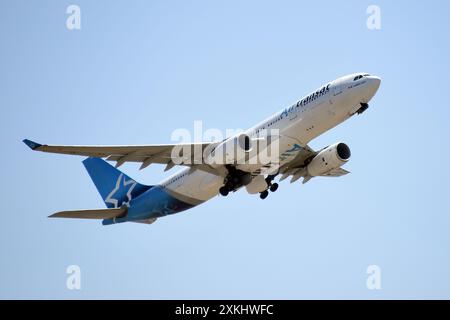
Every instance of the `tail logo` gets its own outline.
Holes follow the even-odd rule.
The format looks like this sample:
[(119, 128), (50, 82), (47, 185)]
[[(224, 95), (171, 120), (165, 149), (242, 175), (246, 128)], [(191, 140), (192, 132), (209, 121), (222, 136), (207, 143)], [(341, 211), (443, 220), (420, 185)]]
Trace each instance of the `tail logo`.
[[(123, 173), (121, 173), (118, 178), (116, 182), (115, 188), (113, 189), (105, 199), (105, 203), (109, 203), (113, 205), (114, 208), (118, 208), (120, 206), (125, 205), (129, 207), (130, 203), (132, 199), (132, 192), (138, 183), (131, 179), (127, 181)], [(126, 194), (128, 200), (127, 202), (123, 202), (124, 200), (120, 198), (122, 197), (120, 193), (118, 195), (119, 199), (115, 198), (116, 193), (122, 188), (120, 187), (128, 187), (129, 185), (129, 188)]]

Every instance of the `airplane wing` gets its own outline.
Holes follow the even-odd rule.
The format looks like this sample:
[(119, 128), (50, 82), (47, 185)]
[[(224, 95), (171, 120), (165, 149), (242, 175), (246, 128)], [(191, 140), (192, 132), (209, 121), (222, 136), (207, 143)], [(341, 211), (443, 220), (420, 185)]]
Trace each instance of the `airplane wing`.
[[(26, 139), (22, 141), (33, 150), (43, 152), (85, 156), (90, 157), (105, 158), (109, 161), (116, 161), (116, 168), (127, 162), (134, 162), (141, 163), (140, 169), (144, 169), (151, 164), (155, 163), (160, 164), (166, 164), (165, 172), (176, 165), (172, 160), (172, 151), (175, 147), (179, 150), (190, 150), (187, 155), (181, 155), (185, 162), (179, 164), (225, 177), (227, 175), (227, 171), (225, 167), (214, 168), (202, 162), (196, 162), (193, 155), (200, 153), (201, 156), (206, 148), (213, 148), (218, 142), (205, 142), (185, 144), (172, 144), (129, 146), (64, 146), (40, 144), (30, 140)], [(281, 181), (292, 175), (291, 183), (296, 181), (302, 177), (304, 178), (303, 183), (305, 183), (311, 179), (308, 175), (305, 168), (309, 161), (317, 155), (319, 151), (315, 151), (306, 144), (293, 160), (279, 168), (279, 173), (282, 174)], [(328, 172), (325, 176), (341, 176), (350, 172), (340, 168)]]
[(310, 160), (316, 156), (318, 152), (314, 150), (307, 145), (302, 148), (302, 150), (298, 154), (295, 159), (284, 165), (280, 167), (279, 172), (282, 176), (281, 175), (280, 181), (285, 179), (292, 175), (293, 177), (290, 183), (294, 182), (301, 177), (307, 175), (306, 169), (305, 169)]
[(172, 151), (175, 147), (179, 150), (190, 150), (186, 156), (182, 154), (183, 159), (186, 163), (181, 165), (186, 165), (217, 174), (224, 174), (207, 165), (196, 162), (193, 158), (195, 153), (202, 155), (206, 147), (213, 147), (216, 143), (207, 142), (203, 143), (177, 144), (148, 145), (134, 146), (64, 146), (40, 144), (30, 140), (26, 139), (22, 141), (33, 150), (42, 152), (85, 156), (90, 157), (105, 158), (109, 161), (116, 161), (116, 168), (127, 162), (136, 162), (141, 163), (140, 169), (144, 169), (151, 164), (155, 163), (160, 164), (166, 164), (165, 172), (176, 165), (172, 160)]

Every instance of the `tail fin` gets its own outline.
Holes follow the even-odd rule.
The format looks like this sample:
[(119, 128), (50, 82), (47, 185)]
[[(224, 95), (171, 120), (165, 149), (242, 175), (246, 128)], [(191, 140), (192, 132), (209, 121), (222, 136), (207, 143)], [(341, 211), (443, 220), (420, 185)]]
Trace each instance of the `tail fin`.
[(119, 208), (130, 203), (130, 201), (151, 188), (151, 186), (142, 185), (137, 182), (108, 163), (104, 160), (99, 158), (88, 158), (83, 161), (83, 163), (86, 169), (105, 203), (108, 208)]

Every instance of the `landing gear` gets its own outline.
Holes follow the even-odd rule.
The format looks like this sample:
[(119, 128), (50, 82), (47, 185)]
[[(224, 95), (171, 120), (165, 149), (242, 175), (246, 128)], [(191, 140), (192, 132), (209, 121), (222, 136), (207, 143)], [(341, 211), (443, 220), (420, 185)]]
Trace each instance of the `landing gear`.
[[(253, 181), (251, 174), (236, 169), (235, 167), (230, 166), (226, 168), (228, 169), (228, 173), (224, 180), (223, 185), (219, 190), (219, 194), (225, 197), (229, 195), (231, 191), (234, 192), (240, 188), (249, 184)], [(277, 172), (276, 174), (268, 175), (265, 179), (265, 184), (261, 186), (260, 190), (264, 188), (266, 189), (260, 193), (260, 199), (265, 199), (269, 196), (269, 191), (274, 192), (278, 189), (279, 185), (277, 183), (273, 183), (273, 181), (278, 174)], [(261, 179), (261, 177), (258, 178)]]
[(278, 188), (280, 186), (276, 183), (274, 183), (270, 185), (269, 189), (271, 192), (275, 192)]
[(260, 193), (260, 198), (262, 199), (266, 199), (269, 194), (269, 189), (271, 192), (275, 192), (278, 188), (279, 187), (278, 183), (274, 183), (272, 182), (274, 179), (276, 175), (269, 175), (265, 180), (267, 184), (267, 189)]
[(223, 196), (227, 196), (229, 193), (229, 189), (225, 186), (224, 186), (219, 189), (219, 193)]
[(366, 103), (360, 103), (361, 107), (356, 111), (357, 114), (361, 114), (366, 110), (368, 109), (369, 105)]
[(268, 186), (268, 188), (271, 192), (275, 192), (278, 188), (280, 186), (276, 183), (271, 182), (273, 181), (276, 175), (270, 175), (265, 179)]
[(230, 192), (235, 191), (241, 187), (247, 185), (252, 182), (252, 176), (248, 173), (237, 169), (233, 166), (227, 166), (228, 174), (224, 180), (224, 185), (219, 189), (219, 193), (223, 196), (227, 196)]

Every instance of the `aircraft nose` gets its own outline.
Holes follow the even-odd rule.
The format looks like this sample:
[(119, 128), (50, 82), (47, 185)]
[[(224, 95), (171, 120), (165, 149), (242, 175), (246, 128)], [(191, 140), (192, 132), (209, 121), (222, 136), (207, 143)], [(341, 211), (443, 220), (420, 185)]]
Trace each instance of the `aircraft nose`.
[(373, 87), (375, 92), (377, 91), (380, 86), (381, 82), (381, 78), (376, 76), (369, 76), (367, 77), (371, 86), (372, 87)]
[(365, 100), (369, 101), (375, 95), (379, 88), (381, 83), (381, 78), (376, 76), (367, 76), (368, 86), (367, 84), (366, 89), (364, 94), (365, 98)]

